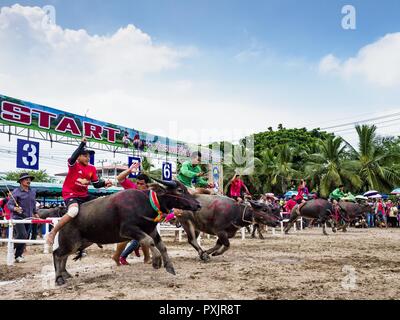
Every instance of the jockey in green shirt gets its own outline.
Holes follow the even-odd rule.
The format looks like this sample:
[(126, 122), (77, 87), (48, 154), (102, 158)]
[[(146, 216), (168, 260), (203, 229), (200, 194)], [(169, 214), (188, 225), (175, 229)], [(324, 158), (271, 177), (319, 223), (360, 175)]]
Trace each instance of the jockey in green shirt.
[(342, 185), (340, 185), (339, 188), (335, 189), (330, 195), (329, 197), (333, 200), (339, 201), (344, 197), (347, 195), (344, 192), (344, 186)]
[(201, 177), (204, 175), (200, 166), (201, 158), (201, 152), (195, 152), (191, 154), (191, 159), (183, 163), (177, 178), (182, 183), (189, 188), (194, 188), (194, 186), (203, 187), (208, 187), (210, 186), (206, 180)]

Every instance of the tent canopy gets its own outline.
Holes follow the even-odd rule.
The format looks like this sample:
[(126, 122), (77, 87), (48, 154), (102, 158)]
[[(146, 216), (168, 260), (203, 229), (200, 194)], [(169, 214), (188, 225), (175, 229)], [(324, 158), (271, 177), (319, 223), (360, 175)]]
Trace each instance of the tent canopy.
[[(31, 182), (31, 188), (36, 191), (38, 197), (49, 196), (62, 196), (62, 184)], [(92, 186), (89, 186), (89, 193), (92, 194), (101, 196), (102, 195), (107, 195), (115, 193), (119, 191), (123, 190), (123, 188), (117, 187), (112, 187), (105, 189), (106, 188), (97, 189)], [(5, 181), (0, 181), (0, 196), (4, 196), (7, 192), (7, 187), (12, 190), (20, 187), (19, 183), (11, 181), (3, 182)]]

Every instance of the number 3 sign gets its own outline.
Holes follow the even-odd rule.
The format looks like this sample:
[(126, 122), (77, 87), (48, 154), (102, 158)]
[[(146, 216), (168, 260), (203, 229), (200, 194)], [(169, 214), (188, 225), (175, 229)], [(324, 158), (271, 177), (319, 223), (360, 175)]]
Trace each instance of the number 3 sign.
[(17, 144), (17, 168), (24, 169), (39, 170), (39, 143), (35, 142), (18, 139)]

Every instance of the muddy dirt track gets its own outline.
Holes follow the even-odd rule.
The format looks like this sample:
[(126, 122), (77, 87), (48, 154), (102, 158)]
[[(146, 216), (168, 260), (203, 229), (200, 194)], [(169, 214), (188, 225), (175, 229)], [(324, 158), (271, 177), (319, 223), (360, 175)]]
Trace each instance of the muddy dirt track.
[[(185, 240), (181, 243), (173, 242), (173, 237), (163, 237), (175, 267), (177, 275), (173, 276), (167, 273), (164, 268), (157, 270), (143, 263), (142, 258), (130, 257), (131, 266), (117, 267), (110, 258), (114, 245), (107, 245), (103, 250), (94, 245), (88, 249), (88, 256), (77, 263), (69, 259), (67, 268), (74, 277), (63, 287), (54, 287), (54, 273), (51, 255), (43, 255), (43, 246), (29, 246), (26, 256), (26, 263), (7, 267), (5, 263), (6, 246), (0, 247), (0, 293), (8, 299), (119, 299), (150, 300), (156, 297), (162, 300), (181, 299), (235, 299), (244, 300), (253, 299), (400, 299), (400, 229), (351, 229), (346, 233), (340, 233), (323, 236), (319, 228), (297, 232), (293, 232), (287, 236), (274, 236), (268, 233), (265, 240), (251, 239), (241, 240), (239, 236), (232, 241), (231, 249), (222, 256), (212, 258), (211, 262), (205, 264), (199, 260), (196, 253)], [(204, 238), (201, 243), (205, 247), (211, 247), (216, 240)]]

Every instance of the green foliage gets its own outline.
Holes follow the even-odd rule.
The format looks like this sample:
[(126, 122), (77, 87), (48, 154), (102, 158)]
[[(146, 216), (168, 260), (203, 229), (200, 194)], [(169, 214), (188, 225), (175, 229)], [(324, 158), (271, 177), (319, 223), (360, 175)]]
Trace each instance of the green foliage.
[[(304, 128), (300, 129), (287, 129), (280, 125), (276, 131), (269, 127), (267, 132), (258, 133), (254, 135), (254, 159), (251, 164), (254, 169), (253, 173), (248, 170), (249, 163), (243, 164), (240, 160), (252, 151), (245, 148), (244, 139), (239, 147), (239, 152), (225, 154), (224, 173), (224, 179), (225, 191), (227, 188), (227, 184), (235, 173), (243, 174), (242, 178), (252, 193), (273, 192), (277, 194), (283, 194), (288, 190), (291, 181), (296, 181), (297, 186), (299, 179), (306, 179), (309, 189), (319, 192), (321, 196), (327, 197), (338, 185), (343, 184), (353, 193), (360, 193), (373, 189), (388, 193), (393, 189), (400, 186), (400, 137), (376, 137), (376, 126), (357, 126), (356, 128), (359, 138), (359, 145), (356, 149), (347, 144), (343, 139), (317, 129), (308, 131)], [(233, 146), (228, 142), (223, 142), (227, 150)]]
[(35, 177), (34, 182), (45, 182), (50, 183), (54, 182), (54, 178), (53, 180), (46, 172), (46, 170), (32, 171), (27, 171), (21, 170), (23, 171), (15, 171), (9, 172), (6, 174), (4, 178), (9, 181), (17, 181), (19, 178), (21, 173), (23, 173), (28, 172), (31, 176)]

